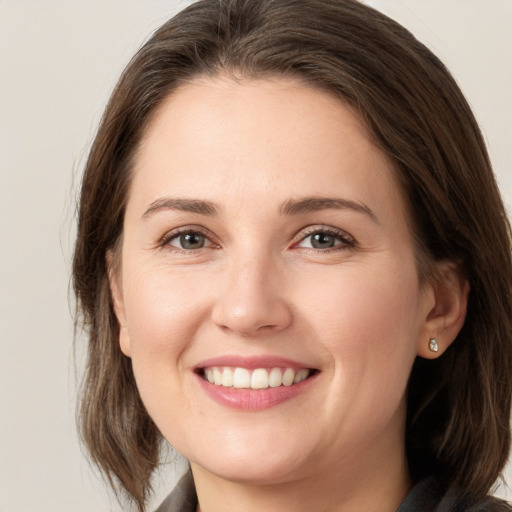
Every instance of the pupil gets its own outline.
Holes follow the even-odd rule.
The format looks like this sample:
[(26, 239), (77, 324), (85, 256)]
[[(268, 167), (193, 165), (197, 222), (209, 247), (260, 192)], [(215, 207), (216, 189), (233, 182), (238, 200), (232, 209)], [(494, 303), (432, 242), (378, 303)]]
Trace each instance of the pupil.
[(334, 246), (334, 241), (335, 243), (334, 237), (330, 235), (322, 233), (317, 233), (312, 236), (312, 246), (315, 248), (329, 248)]
[(185, 249), (196, 249), (200, 248), (204, 246), (204, 238), (202, 235), (194, 233), (189, 233), (187, 234), (181, 235), (180, 240), (181, 246)]

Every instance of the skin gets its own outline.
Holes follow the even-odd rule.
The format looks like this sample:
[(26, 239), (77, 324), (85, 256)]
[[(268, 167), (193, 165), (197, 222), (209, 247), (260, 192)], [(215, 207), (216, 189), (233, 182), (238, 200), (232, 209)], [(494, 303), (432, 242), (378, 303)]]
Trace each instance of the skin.
[[(395, 179), (392, 164), (375, 145), (363, 124), (350, 108), (332, 96), (287, 79), (241, 80), (220, 77), (196, 80), (177, 89), (160, 108), (147, 131), (138, 152), (125, 216), (120, 270), (111, 273), (111, 286), (121, 330), (119, 347), (132, 361), (137, 384), (147, 410), (168, 441), (190, 460), (202, 511), (212, 512), (233, 510), (326, 511), (396, 510), (410, 486), (404, 449), (405, 389), (415, 356), (439, 357), (453, 340), (464, 321), (467, 288), (450, 265), (439, 266), (440, 283), (433, 285), (419, 281), (406, 204)], [(276, 356), (295, 360), (317, 370), (314, 381), (294, 398), (260, 411), (235, 410), (211, 399), (202, 388), (195, 370), (207, 358), (236, 354), (244, 356)], [(305, 207), (283, 214), (283, 205), (306, 198), (344, 200), (320, 209)], [(177, 231), (200, 232), (198, 249), (184, 249)], [(183, 199), (212, 203), (216, 211), (183, 211)], [(327, 232), (334, 247), (313, 246), (312, 232)], [(436, 337), (441, 348), (437, 354), (428, 351), (429, 338)]]

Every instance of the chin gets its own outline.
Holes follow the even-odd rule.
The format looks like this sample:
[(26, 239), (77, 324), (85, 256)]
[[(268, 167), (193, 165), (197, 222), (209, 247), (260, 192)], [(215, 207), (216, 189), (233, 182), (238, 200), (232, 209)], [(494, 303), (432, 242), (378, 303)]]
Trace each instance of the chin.
[(189, 460), (211, 473), (223, 479), (239, 483), (258, 485), (265, 485), (283, 483), (300, 477), (301, 468), (311, 468), (307, 461), (308, 457), (291, 447), (284, 450), (275, 443), (271, 446), (263, 446), (261, 442), (257, 444), (253, 443), (230, 445), (227, 449), (219, 450), (220, 444), (217, 444), (217, 449), (206, 454), (202, 453), (197, 457), (192, 456)]
[(221, 464), (202, 465), (203, 469), (213, 474), (222, 479), (247, 485), (256, 485), (260, 486), (280, 484), (297, 479), (296, 474), (296, 469), (293, 464), (290, 464), (290, 460), (277, 463), (269, 462), (261, 459), (256, 461), (240, 460), (233, 461), (223, 460)]

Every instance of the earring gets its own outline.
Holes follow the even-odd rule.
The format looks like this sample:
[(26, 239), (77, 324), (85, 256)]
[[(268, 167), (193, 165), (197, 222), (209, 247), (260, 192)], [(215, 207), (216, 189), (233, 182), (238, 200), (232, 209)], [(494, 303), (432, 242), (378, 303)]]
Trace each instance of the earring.
[(439, 348), (439, 346), (436, 338), (431, 338), (429, 342), (429, 347), (430, 351), (434, 352), (438, 352)]

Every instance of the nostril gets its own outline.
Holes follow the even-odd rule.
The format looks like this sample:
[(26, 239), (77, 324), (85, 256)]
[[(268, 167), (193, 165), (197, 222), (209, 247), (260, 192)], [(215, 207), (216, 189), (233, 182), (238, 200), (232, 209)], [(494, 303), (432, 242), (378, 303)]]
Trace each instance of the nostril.
[(247, 297), (233, 305), (230, 300), (225, 300), (218, 303), (214, 308), (212, 315), (213, 322), (223, 329), (232, 331), (243, 337), (252, 337), (277, 331), (281, 331), (289, 326), (292, 318), (291, 311), (285, 303), (275, 300), (264, 301), (260, 300), (251, 300)]

